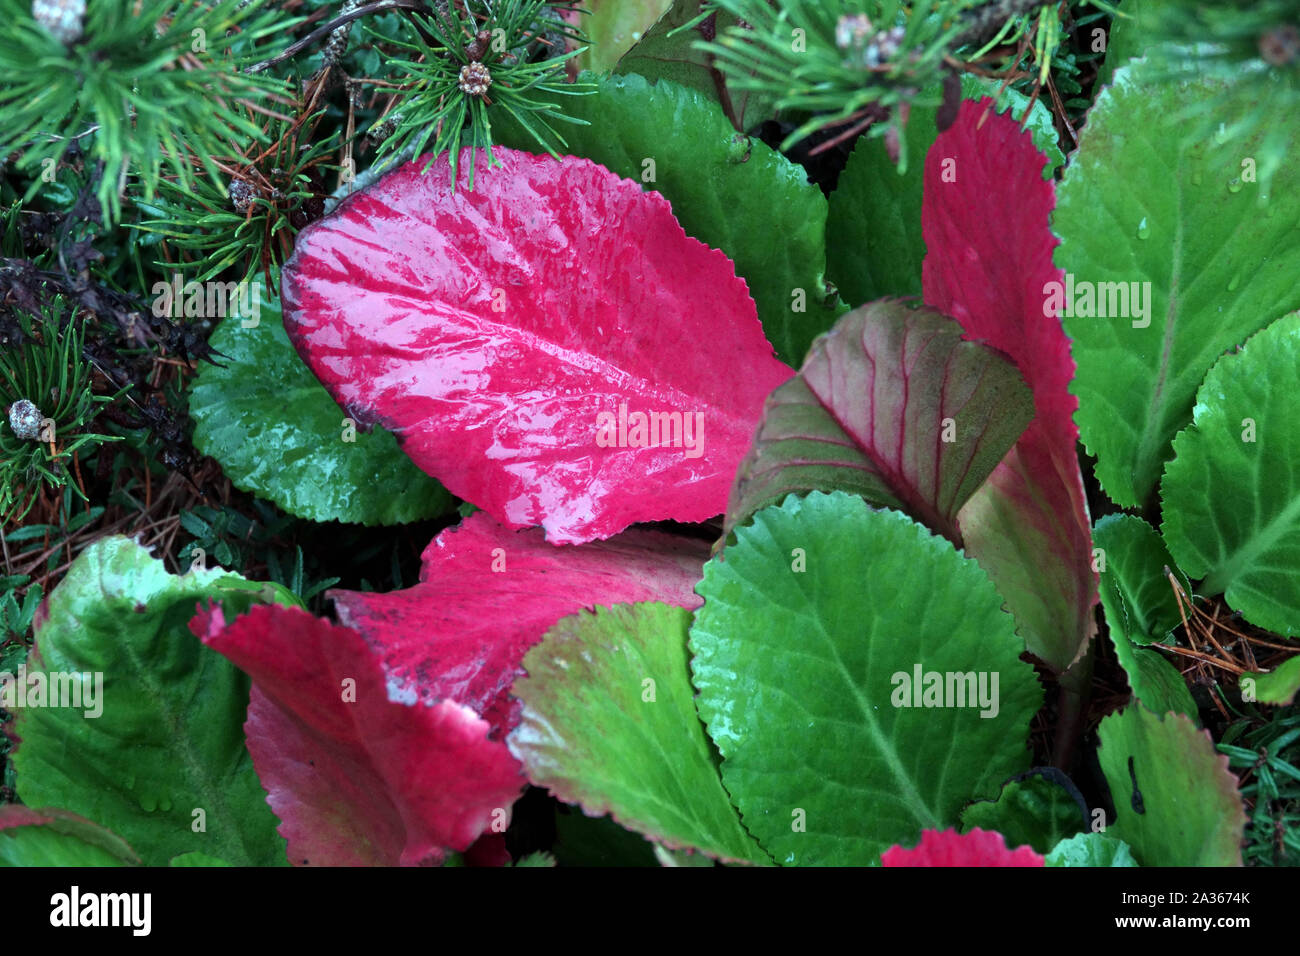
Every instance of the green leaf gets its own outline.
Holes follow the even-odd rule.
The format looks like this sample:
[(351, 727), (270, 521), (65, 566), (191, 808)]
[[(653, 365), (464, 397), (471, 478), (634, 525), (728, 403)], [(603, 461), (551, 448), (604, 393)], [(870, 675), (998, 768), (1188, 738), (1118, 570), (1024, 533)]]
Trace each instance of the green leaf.
[[(243, 728), (249, 692), (248, 678), (190, 634), (187, 626), (199, 602), (216, 597), (219, 570), (172, 576), (139, 545), (125, 538), (111, 536), (84, 549), (49, 598), (47, 616), (37, 633), (27, 672), (88, 676), (80, 681), (87, 690), (102, 678), (102, 691), (81, 707), (18, 707), (14, 732), (22, 740), (13, 756), (20, 798), (30, 806), (60, 806), (104, 825), (129, 842), (147, 865), (163, 865), (181, 853), (197, 850), (243, 865), (286, 864), (285, 847), (245, 746)], [(241, 610), (249, 601), (229, 593), (227, 600)]]
[(1221, 96), (1234, 114), (1252, 108), (1242, 93), (1206, 83), (1138, 86), (1124, 68), (1092, 108), (1080, 148), (1061, 185), (1052, 227), (1063, 239), (1054, 256), (1074, 288), (1044, 291), (1045, 302), (1057, 291), (1078, 369), (1072, 389), (1081, 402), (1075, 417), (1084, 443), (1097, 458), (1096, 475), (1107, 494), (1122, 506), (1144, 506), (1158, 480), (1175, 434), (1191, 420), (1196, 390), (1219, 355), (1300, 304), (1300, 229), (1289, 204), (1300, 189), (1300, 163), (1278, 171), (1270, 198), (1264, 198), (1243, 164), (1259, 144), (1256, 136), (1233, 150), (1212, 150), (1213, 143), (1184, 140), (1176, 112), (1193, 97)]
[(573, 59), (579, 68), (600, 71), (611, 71), (620, 59), (671, 7), (673, 0), (587, 0), (583, 7), (590, 15), (580, 17), (578, 22), (592, 45)]
[(110, 867), (139, 865), (140, 861), (127, 843), (107, 829), (64, 810), (35, 810), (15, 804), (0, 806), (0, 866), (41, 866)]
[(174, 867), (228, 867), (232, 865), (221, 859), (204, 854), (198, 851), (194, 851), (176, 856), (170, 861), (169, 866)]
[(1290, 705), (1295, 699), (1300, 687), (1300, 655), (1289, 659), (1270, 672), (1243, 675), (1241, 679), (1243, 695), (1248, 688), (1247, 681), (1251, 681), (1249, 688), (1255, 700), (1262, 703), (1280, 705)]
[(956, 513), (991, 473), (1034, 417), (1034, 400), (1017, 367), (996, 350), (963, 339), (960, 325), (930, 309), (913, 309), (894, 299), (865, 305), (841, 318), (832, 331), (816, 342), (798, 376), (776, 389), (765, 403), (763, 420), (750, 452), (739, 467), (727, 514), (727, 530), (789, 493), (842, 490), (861, 495), (875, 505), (898, 508), (958, 544)]
[(1134, 696), (1155, 714), (1163, 714), (1170, 711), (1183, 714), (1199, 725), (1199, 712), (1189, 689), (1179, 670), (1156, 649), (1139, 647), (1122, 635), (1111, 630), (1110, 635), (1118, 661), (1126, 675)]
[(1300, 476), (1294, 465), (1300, 458), (1300, 391), (1296, 387), (1296, 369), (1300, 367), (1300, 312), (1276, 321), (1234, 354), (1226, 355), (1214, 365), (1197, 395), (1193, 424), (1174, 439), (1175, 459), (1167, 465), (1161, 487), (1163, 533), (1172, 555), (1190, 576), (1203, 579), (1200, 592), (1210, 595), (1223, 593), (1227, 603), (1255, 625), (1288, 636), (1300, 634)]
[[(224, 318), (209, 343), (224, 355), (225, 368), (203, 364), (190, 389), (190, 415), (195, 419), (194, 444), (199, 451), (216, 459), (229, 479), (240, 489), (271, 501), (293, 515), (315, 521), (335, 520), (369, 525), (405, 523), (440, 514), (450, 506), (451, 498), (436, 481), (421, 471), (401, 451), (393, 435), (376, 426), (370, 433), (346, 426), (344, 413), (302, 361), (283, 330), (279, 306), (263, 296), (258, 310), (247, 316), (239, 310)], [(244, 328), (242, 323), (257, 320), (254, 327)]]
[(722, 11), (709, 18), (708, 25), (699, 25), (677, 32), (679, 28), (700, 15), (702, 0), (675, 0), (671, 7), (617, 63), (615, 70), (617, 74), (638, 74), (654, 81), (670, 81), (693, 89), (725, 110), (728, 124), (734, 130), (746, 133), (773, 114), (775, 100), (760, 92), (738, 89), (717, 70), (711, 54), (694, 49), (696, 43), (722, 33), (739, 22), (735, 16)]
[(1105, 718), (1099, 726), (1100, 761), (1118, 817), (1106, 832), (1127, 842), (1141, 866), (1241, 866), (1240, 848), (1246, 817), (1234, 775), (1229, 771), (1227, 757), (1217, 754), (1209, 732), (1198, 731), (1189, 719), (1176, 713), (1160, 717), (1141, 706), (1130, 706)]
[[(925, 158), (937, 135), (937, 108), (912, 106), (903, 136), (907, 160), (904, 173), (890, 156), (885, 140), (875, 136), (860, 136), (830, 198), (827, 225), (827, 272), (845, 301), (854, 307), (890, 295), (922, 295), (922, 263), (926, 252), (921, 225), (921, 214)], [(962, 78), (963, 99), (996, 98), (994, 112), (1001, 114), (1010, 110), (1014, 119), (1023, 120), (1029, 98), (1009, 88), (997, 96), (1001, 83), (991, 83), (968, 75)], [(1049, 156), (1043, 178), (1050, 178), (1065, 159), (1059, 148), (1050, 111), (1039, 101), (1029, 113), (1029, 128), (1039, 149)]]
[[(1181, 622), (1179, 607), (1171, 584), (1165, 573), (1165, 567), (1178, 574), (1175, 564), (1160, 536), (1150, 524), (1140, 518), (1125, 514), (1112, 514), (1098, 520), (1093, 530), (1094, 547), (1101, 552), (1095, 561), (1100, 574), (1100, 595), (1108, 625), (1112, 634), (1122, 636), (1139, 645), (1164, 641)], [(1184, 590), (1191, 594), (1190, 583), (1179, 573)]]
[(1137, 867), (1129, 846), (1122, 841), (1096, 832), (1078, 834), (1057, 844), (1045, 857), (1046, 866), (1053, 867)]
[[(1043, 697), (1032, 667), (1018, 659), (1023, 647), (999, 595), (978, 565), (898, 511), (873, 511), (855, 495), (813, 493), (758, 512), (722, 556), (707, 563), (690, 644), (699, 711), (723, 757), (722, 777), (750, 832), (782, 864), (874, 865), (889, 846), (914, 844), (922, 829), (953, 826), (965, 802), (997, 793), (1000, 782), (1028, 766), (1027, 728)], [(965, 706), (925, 707), (936, 702), (931, 674), (968, 674), (978, 684), (983, 677), (986, 707), (965, 696), (966, 683), (952, 680), (948, 702)], [(919, 671), (927, 693), (915, 707), (908, 686)]]
[[(597, 84), (595, 95), (565, 98), (564, 108), (576, 118), (590, 121), (592, 125), (563, 128), (564, 144), (554, 143), (557, 152), (585, 157), (664, 195), (687, 234), (726, 253), (749, 288), (767, 336), (784, 362), (798, 366), (815, 337), (828, 329), (844, 308), (824, 281), (827, 203), (819, 188), (807, 182), (803, 170), (755, 138), (738, 136), (714, 103), (696, 91), (664, 80), (653, 86), (639, 75), (583, 78)], [(511, 117), (493, 111), (494, 136), (502, 145), (536, 151), (536, 145)]]
[(1009, 848), (1028, 845), (1043, 855), (1062, 840), (1084, 828), (1089, 823), (1085, 810), (1063, 786), (1046, 776), (1035, 775), (1006, 783), (996, 800), (975, 802), (966, 808), (961, 815), (962, 833), (977, 828), (996, 831), (1003, 835)]
[(610, 813), (615, 820), (670, 848), (694, 848), (723, 860), (768, 862), (751, 837), (745, 832), (718, 775), (717, 759), (696, 713), (687, 662), (686, 642), (691, 612), (656, 602), (585, 611), (561, 619), (523, 659), (527, 677), (517, 680), (513, 692), (523, 703), (522, 719), (508, 742), (533, 784), (546, 787), (562, 801), (579, 804), (591, 815)]

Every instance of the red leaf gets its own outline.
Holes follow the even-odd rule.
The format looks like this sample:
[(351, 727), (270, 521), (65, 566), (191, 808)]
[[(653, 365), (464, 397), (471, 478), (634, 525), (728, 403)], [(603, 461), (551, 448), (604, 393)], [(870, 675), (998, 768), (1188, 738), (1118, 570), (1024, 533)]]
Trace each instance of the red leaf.
[(464, 862), (467, 867), (504, 867), (512, 863), (504, 832), (490, 832), (482, 835), (464, 853)]
[(1034, 394), (1037, 417), (957, 518), (967, 550), (988, 572), (1016, 618), (1030, 651), (1060, 672), (1081, 654), (1093, 632), (1097, 577), (1092, 570), (1090, 524), (1077, 457), (1077, 429), (1071, 418), (1078, 401), (1068, 390), (1075, 367), (1059, 317), (1046, 311), (1044, 285), (1062, 277), (1051, 261), (1057, 241), (1048, 228), (1055, 187), (1041, 178), (1045, 158), (1012, 118), (987, 111), (988, 100), (963, 102), (954, 127), (937, 137), (926, 159), (922, 223), (928, 253), (923, 265), (924, 302), (958, 320), (970, 339), (982, 340), (1013, 357)]
[(519, 722), (519, 704), (508, 696), (524, 653), (560, 618), (584, 608), (625, 602), (658, 601), (692, 609), (701, 603), (694, 591), (708, 555), (708, 544), (649, 531), (633, 530), (608, 541), (560, 549), (546, 543), (540, 530), (512, 532), (481, 512), (439, 535), (424, 551), (420, 584), (405, 590), (383, 594), (332, 590), (338, 620), (359, 632), (380, 656), (393, 687), (429, 702), (447, 698), (466, 705), (489, 721), (498, 740)]
[(1002, 834), (976, 828), (962, 835), (951, 829), (943, 831), (924, 830), (918, 847), (907, 849), (897, 845), (884, 852), (880, 858), (884, 867), (1044, 867), (1045, 859), (1027, 845), (1013, 851), (1008, 849)]
[(765, 339), (746, 287), (724, 255), (685, 235), (664, 198), (585, 159), (553, 159), (497, 147), (498, 168), (480, 158), (473, 191), (450, 188), (446, 155), (422, 174), (423, 159), (405, 164), (301, 234), (283, 278), (284, 322), (300, 353), (341, 406), (396, 432), (408, 456), (452, 490), (515, 529), (542, 524), (552, 542), (577, 543), (610, 536), (636, 522), (664, 519), (699, 521), (723, 512), (734, 470), (748, 449), (766, 395), (792, 375)]
[(468, 708), (449, 700), (429, 706), (405, 702), (389, 688), (374, 654), (353, 630), (328, 624), (297, 608), (258, 606), (226, 626), (220, 608), (200, 612), (191, 623), (192, 632), (253, 678), (246, 730), (249, 752), (288, 845), (289, 861), (299, 865), (402, 865), (440, 863), (447, 848), (463, 851), (489, 826), (494, 809), (507, 812), (525, 785), (519, 766), (503, 743), (488, 740), (489, 725)]

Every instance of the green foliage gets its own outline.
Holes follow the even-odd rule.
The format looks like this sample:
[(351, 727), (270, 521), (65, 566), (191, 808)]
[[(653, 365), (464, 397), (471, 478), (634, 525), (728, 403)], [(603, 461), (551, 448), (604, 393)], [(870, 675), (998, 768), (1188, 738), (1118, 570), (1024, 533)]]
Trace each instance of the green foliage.
[(1162, 717), (1141, 706), (1134, 704), (1105, 718), (1098, 728), (1100, 764), (1107, 781), (1117, 817), (1108, 823), (1107, 834), (1126, 841), (1141, 866), (1240, 866), (1242, 837), (1245, 815), (1235, 779), (1227, 768), (1227, 759), (1217, 755), (1209, 733), (1197, 730), (1189, 718), (1172, 712)]
[(583, 9), (589, 14), (583, 24), (591, 45), (574, 60), (578, 68), (605, 72), (614, 69), (620, 59), (672, 6), (672, 0), (584, 0)]
[[(0, 424), (0, 519), (7, 523), (20, 521), (30, 510), (42, 488), (56, 489), (68, 488), (85, 497), (72, 478), (71, 465), (73, 453), (85, 454), (114, 437), (86, 430), (103, 405), (118, 397), (93, 392), (92, 367), (83, 354), (85, 322), (68, 313), (60, 299), (54, 305), (42, 311), (38, 319), (24, 312), (15, 313), (19, 341), (0, 350), (0, 404), (7, 416)], [(30, 420), (36, 430), (36, 437), (20, 437), (12, 426), (13, 405), (24, 401), (36, 406)]]
[(1155, 648), (1138, 646), (1120, 632), (1111, 629), (1110, 634), (1117, 660), (1125, 673), (1134, 697), (1155, 714), (1164, 714), (1171, 711), (1184, 715), (1199, 725), (1198, 711), (1190, 691), (1180, 671)]
[(323, 213), (325, 192), (324, 171), (338, 168), (325, 162), (335, 145), (329, 136), (314, 136), (319, 113), (294, 122), (280, 116), (270, 121), (262, 138), (271, 141), (268, 147), (255, 142), (238, 155), (217, 157), (213, 162), (229, 181), (219, 186), (204, 177), (189, 184), (170, 176), (161, 180), (155, 202), (139, 201), (150, 217), (134, 227), (166, 237), (168, 255), (179, 254), (179, 261), (157, 261), (158, 268), (184, 270), (200, 282), (235, 268), (246, 282), (260, 269), (269, 288), (273, 287), (272, 270), (277, 270), (291, 255), (296, 231)]
[(1225, 731), (1218, 750), (1228, 756), (1231, 768), (1241, 776), (1241, 795), (1252, 807), (1243, 856), (1246, 864), (1266, 866), (1300, 866), (1300, 709), (1292, 707), (1267, 720), (1255, 715), (1248, 715), (1230, 725)]
[[(38, 632), (29, 669), (77, 675), (83, 688), (95, 687), (95, 700), (84, 707), (19, 707), (13, 730), (23, 743), (14, 756), (20, 798), (30, 807), (62, 807), (105, 827), (127, 840), (147, 865), (161, 865), (180, 853), (199, 849), (244, 865), (285, 864), (285, 850), (244, 742), (243, 728), (250, 679), (187, 631), (199, 601), (223, 600), (233, 605), (230, 611), (247, 608), (251, 597), (243, 590), (223, 590), (219, 570), (173, 577), (139, 545), (119, 536), (98, 541), (81, 554), (49, 601), (48, 618)], [(201, 810), (204, 829), (193, 827)]]
[(1136, 644), (1147, 644), (1166, 641), (1181, 621), (1179, 607), (1166, 569), (1175, 573), (1184, 591), (1191, 592), (1190, 582), (1178, 570), (1157, 531), (1143, 519), (1131, 515), (1117, 514), (1100, 518), (1093, 529), (1094, 549), (1099, 550), (1098, 563), (1100, 594), (1110, 632), (1124, 637)]
[(770, 862), (742, 827), (719, 777), (717, 757), (697, 716), (686, 651), (690, 611), (649, 603), (601, 608), (563, 618), (523, 660), (528, 677), (516, 681), (515, 693), (525, 704), (520, 724), (510, 739), (512, 752), (522, 761), (530, 779), (567, 802), (578, 803), (591, 815), (610, 813), (616, 820), (669, 848), (693, 848), (723, 860)]
[[(1292, 165), (1277, 174), (1270, 195), (1246, 173), (1260, 142), (1240, 142), (1232, 153), (1213, 149), (1211, 141), (1186, 141), (1178, 113), (1183, 104), (1197, 99), (1214, 102), (1225, 119), (1253, 107), (1246, 93), (1211, 81), (1164, 87), (1141, 83), (1128, 66), (1121, 69), (1092, 109), (1083, 144), (1063, 177), (1051, 226), (1063, 238), (1054, 260), (1076, 283), (1063, 322), (1078, 369), (1070, 390), (1081, 400), (1076, 417), (1082, 441), (1097, 459), (1095, 474), (1109, 497), (1123, 507), (1148, 505), (1177, 432), (1191, 421), (1198, 388), (1216, 359), (1274, 320), (1300, 306), (1300, 253), (1291, 201), (1300, 186), (1300, 167)], [(1278, 124), (1294, 142), (1295, 124)], [(1135, 293), (1144, 307), (1132, 306)]]
[(291, 564), (275, 549), (269, 546), (276, 536), (294, 523), (292, 516), (269, 517), (268, 523), (258, 522), (233, 509), (198, 506), (193, 510), (181, 512), (179, 518), (182, 528), (195, 538), (181, 549), (177, 558), (197, 570), (205, 570), (208, 556), (221, 568), (242, 568), (251, 561), (253, 548), (259, 548), (266, 564), (268, 580), (285, 587), (300, 599), (304, 604), (339, 582), (338, 576), (310, 581), (305, 574), (303, 548), (295, 544)]
[(1164, 537), (1174, 558), (1193, 578), (1204, 578), (1199, 589), (1207, 595), (1223, 594), (1227, 603), (1253, 624), (1290, 637), (1300, 632), (1300, 487), (1292, 464), (1300, 457), (1300, 392), (1294, 387), (1296, 367), (1300, 366), (1300, 316), (1299, 312), (1278, 320), (1213, 366), (1197, 394), (1193, 423), (1176, 437), (1161, 487)]
[[(435, 5), (431, 14), (415, 17), (420, 27), (409, 40), (394, 41), (412, 56), (408, 59), (394, 59), (388, 64), (405, 74), (405, 90), (393, 130), (381, 143), (380, 154), (408, 152), (417, 157), (428, 150), (430, 159), (449, 151), (451, 184), (456, 185), (461, 145), (487, 146), (493, 143), (489, 104), (510, 115), (538, 144), (554, 155), (550, 140), (559, 137), (551, 121), (575, 122), (556, 107), (551, 97), (589, 93), (590, 86), (565, 82), (564, 63), (580, 50), (562, 52), (551, 47), (570, 41), (581, 44), (583, 34), (558, 14), (571, 3), (545, 3), (541, 0), (470, 0), (464, 4)], [(472, 190), (475, 154), (471, 152), (468, 185)], [(530, 48), (540, 44), (544, 51), (539, 55)]]
[[(0, 672), (13, 670), (13, 664), (22, 662), (16, 658), (25, 655), (24, 640), (31, 628), (35, 614), (44, 595), (40, 583), (31, 583), (25, 575), (10, 578), (1, 578), (0, 583), (5, 589), (0, 594)], [(18, 587), (26, 586), (22, 597), (18, 596)]]
[(1129, 846), (1122, 841), (1097, 832), (1079, 833), (1057, 844), (1045, 858), (1045, 865), (1051, 867), (1137, 867)]
[(1034, 774), (1006, 783), (996, 800), (974, 802), (961, 813), (962, 833), (977, 828), (999, 832), (1003, 835), (1009, 848), (1028, 845), (1041, 854), (1046, 854), (1065, 839), (1078, 832), (1090, 823), (1085, 809), (1064, 786), (1050, 776)]
[(21, 151), (18, 167), (34, 177), (28, 198), (41, 187), (40, 175), (59, 159), (74, 140), (101, 166), (97, 198), (112, 221), (119, 219), (122, 190), (129, 172), (138, 175), (146, 196), (151, 196), (165, 167), (192, 190), (197, 159), (216, 183), (213, 157), (226, 154), (232, 138), (263, 137), (260, 128), (229, 105), (284, 94), (286, 84), (270, 75), (242, 73), (242, 67), (270, 53), (295, 21), (263, 0), (178, 3), (173, 0), (140, 0), (138, 13), (132, 3), (90, 2), (81, 34), (66, 44), (35, 20), (28, 0), (0, 0), (4, 29), (0, 34), (0, 70), (8, 79), (0, 91), (0, 111), (7, 119), (0, 127), (0, 155)]
[(140, 861), (127, 843), (106, 829), (68, 812), (56, 809), (36, 811), (17, 806), (0, 807), (0, 866), (43, 866), (110, 867), (139, 865)]
[[(784, 0), (779, 6), (763, 0), (716, 0), (708, 8), (725, 12), (745, 24), (724, 27), (713, 42), (703, 41), (697, 45), (714, 56), (718, 68), (734, 88), (774, 95), (776, 109), (809, 116), (786, 137), (781, 147), (788, 148), (819, 129), (845, 126), (878, 116), (875, 110), (912, 102), (922, 106), (937, 106), (940, 98), (933, 92), (917, 95), (918, 90), (933, 89), (941, 75), (943, 59), (963, 28), (951, 15), (964, 4), (929, 0), (908, 4), (895, 0), (878, 0), (865, 6), (860, 0)], [(900, 126), (899, 114), (895, 111), (893, 125)], [(884, 133), (880, 123), (873, 132)]]
[(725, 11), (709, 14), (707, 0), (674, 0), (669, 8), (630, 50), (619, 59), (614, 71), (619, 74), (639, 74), (654, 83), (665, 80), (693, 89), (720, 108), (735, 131), (748, 133), (774, 112), (772, 97), (764, 93), (741, 89), (726, 80), (716, 69), (711, 54), (696, 47), (700, 38), (716, 35), (717, 29), (737, 25), (737, 19)]
[[(1046, 82), (1064, 35), (1055, 4), (1030, 4), (1032, 12), (1006, 11), (1004, 5), (966, 0), (925, 0), (921, 2), (842, 0), (712, 0), (707, 9), (728, 14), (739, 22), (719, 29), (715, 40), (695, 43), (697, 48), (713, 55), (729, 86), (772, 97), (776, 109), (796, 116), (796, 124), (781, 146), (786, 149), (819, 130), (841, 130), (844, 136), (869, 128), (872, 136), (883, 135), (888, 128), (901, 132), (903, 105), (939, 106), (938, 82), (947, 74), (981, 58), (989, 47), (1033, 34), (1032, 57), (1039, 67), (1038, 84)], [(1113, 5), (1093, 0), (1093, 5), (1109, 12)], [(899, 166), (905, 170), (909, 159), (902, 153)], [(876, 122), (888, 115), (889, 123)]]
[(1124, 22), (1122, 51), (1146, 58), (1134, 72), (1149, 82), (1172, 86), (1187, 80), (1218, 81), (1225, 92), (1216, 97), (1192, 98), (1173, 109), (1169, 117), (1179, 125), (1179, 138), (1183, 145), (1214, 139), (1212, 148), (1226, 158), (1253, 155), (1262, 192), (1270, 190), (1273, 177), (1294, 157), (1292, 118), (1300, 112), (1300, 0), (1221, 0), (1210, 4), (1201, 0), (1125, 0), (1124, 11), (1132, 15)]
[(1255, 700), (1264, 703), (1290, 705), (1300, 691), (1300, 654), (1287, 660), (1270, 671), (1242, 676), (1241, 683), (1244, 695), (1248, 680), (1252, 681)]
[[(899, 512), (872, 510), (855, 495), (813, 493), (758, 512), (720, 559), (710, 561), (697, 591), (705, 598), (691, 631), (692, 669), (700, 714), (723, 758), (722, 777), (749, 831), (780, 865), (873, 865), (892, 844), (914, 841), (919, 830), (952, 827), (968, 800), (991, 797), (1004, 779), (1027, 768), (1026, 733), (1043, 696), (1031, 666), (1018, 659), (1024, 648), (998, 594), (979, 565)], [(983, 676), (985, 699), (996, 698), (996, 706), (982, 707), (965, 690)], [(964, 683), (946, 675), (969, 674)]]

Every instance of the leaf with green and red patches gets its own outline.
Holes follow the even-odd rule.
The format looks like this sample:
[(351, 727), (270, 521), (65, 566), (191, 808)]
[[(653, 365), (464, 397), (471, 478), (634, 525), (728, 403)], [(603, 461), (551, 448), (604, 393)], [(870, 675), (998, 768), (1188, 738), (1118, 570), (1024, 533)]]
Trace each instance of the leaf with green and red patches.
[(1092, 571), (1090, 525), (1076, 449), (1078, 432), (1071, 418), (1078, 401), (1067, 390), (1074, 371), (1069, 340), (1044, 294), (1045, 284), (1062, 278), (1051, 257), (1057, 242), (1048, 227), (1055, 189), (1040, 176), (1047, 158), (1036, 148), (1031, 135), (1007, 116), (986, 114), (983, 101), (963, 101), (955, 125), (937, 137), (927, 156), (922, 217), (927, 256), (923, 265), (924, 302), (957, 320), (971, 339), (983, 341), (1013, 357), (1033, 392), (1036, 416), (1014, 447), (964, 507), (957, 520), (968, 553), (986, 569), (1014, 615), (1029, 651), (1058, 671), (1066, 670), (1084, 650), (1095, 629), (1096, 574)]
[(931, 309), (914, 310), (898, 300), (881, 300), (844, 315), (830, 333), (817, 341), (798, 375), (770, 395), (754, 445), (738, 472), (727, 514), (728, 530), (787, 494), (840, 490), (859, 494), (875, 505), (899, 508), (961, 547), (956, 521), (958, 511), (1000, 462), (1033, 417), (1033, 400), (1018, 370), (1003, 356), (981, 344), (963, 341), (960, 326)]

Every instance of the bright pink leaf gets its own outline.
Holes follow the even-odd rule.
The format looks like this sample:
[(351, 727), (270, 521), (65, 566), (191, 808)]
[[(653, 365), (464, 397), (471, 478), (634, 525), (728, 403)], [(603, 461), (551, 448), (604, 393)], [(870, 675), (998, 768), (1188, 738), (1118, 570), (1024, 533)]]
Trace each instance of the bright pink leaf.
[(403, 865), (440, 863), (447, 848), (463, 852), (486, 830), (496, 809), (507, 812), (525, 785), (519, 766), (503, 743), (488, 739), (489, 725), (466, 707), (448, 699), (426, 707), (390, 687), (374, 654), (353, 630), (328, 624), (295, 607), (258, 606), (226, 626), (220, 608), (200, 612), (190, 624), (195, 634), (253, 678), (245, 730), (250, 754), (288, 844), (289, 860), (298, 865)]
[(283, 274), (284, 323), (304, 358), (337, 401), (353, 415), (394, 430), (410, 458), (452, 490), (514, 528), (542, 525), (554, 543), (578, 543), (611, 536), (633, 523), (663, 519), (698, 521), (723, 512), (733, 474), (750, 443), (767, 394), (792, 375), (765, 339), (751, 298), (726, 256), (685, 235), (665, 199), (585, 159), (543, 157), (497, 147), (498, 167), (479, 158), (473, 191), (450, 188), (446, 155), (422, 174), (423, 158), (400, 167), (301, 234)]
[(1013, 850), (1008, 849), (1002, 834), (975, 828), (963, 835), (952, 829), (942, 831), (924, 830), (919, 845), (910, 849), (897, 845), (884, 852), (881, 857), (882, 865), (888, 867), (1045, 867), (1045, 859), (1027, 845)]
[(1078, 401), (1067, 389), (1075, 368), (1060, 320), (1047, 306), (1044, 284), (1062, 279), (1051, 258), (1057, 241), (1048, 228), (1055, 187), (1040, 176), (1046, 158), (1012, 118), (987, 111), (987, 100), (962, 102), (956, 123), (934, 141), (926, 160), (922, 221), (927, 254), (923, 267), (924, 302), (956, 319), (971, 339), (984, 341), (1013, 357), (1033, 392), (1037, 416), (1013, 448), (957, 516), (967, 552), (987, 570), (1015, 616), (1031, 652), (1060, 672), (1081, 654), (1093, 632), (1097, 579), (1091, 567), (1090, 523), (1077, 456), (1077, 429), (1071, 418)]
[(708, 543), (642, 530), (629, 531), (610, 540), (561, 549), (546, 543), (540, 529), (512, 532), (481, 511), (438, 536), (424, 551), (420, 583), (406, 590), (381, 594), (338, 590), (331, 592), (339, 620), (359, 632), (378, 653), (393, 685), (428, 702), (447, 698), (466, 705), (487, 719), (499, 739), (519, 722), (519, 704), (508, 696), (524, 654), (558, 619), (584, 608), (626, 602), (657, 601), (692, 609), (701, 603), (694, 591), (708, 555)]

